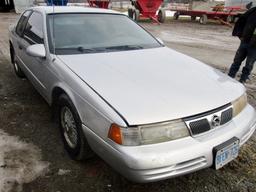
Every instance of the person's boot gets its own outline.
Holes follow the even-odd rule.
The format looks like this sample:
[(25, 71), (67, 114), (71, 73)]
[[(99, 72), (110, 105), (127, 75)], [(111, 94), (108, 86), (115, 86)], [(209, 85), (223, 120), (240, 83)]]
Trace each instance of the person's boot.
[(243, 84), (246, 83), (246, 79), (242, 79), (242, 78), (238, 81)]
[(235, 78), (236, 74), (231, 72), (229, 72), (228, 75), (229, 76), (232, 78)]
[(239, 81), (240, 83), (245, 84), (246, 82), (249, 78), (242, 75), (241, 76), (241, 77)]

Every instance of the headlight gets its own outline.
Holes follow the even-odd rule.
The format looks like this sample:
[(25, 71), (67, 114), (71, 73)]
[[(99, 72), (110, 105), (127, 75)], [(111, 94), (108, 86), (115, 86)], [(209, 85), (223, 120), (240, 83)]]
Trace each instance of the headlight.
[(176, 121), (172, 121), (164, 123), (155, 124), (139, 126), (126, 128), (120, 128), (118, 125), (114, 124), (110, 127), (109, 134), (109, 138), (119, 144), (129, 146), (133, 146), (151, 144), (164, 142), (181, 138), (189, 136), (189, 133), (187, 128), (185, 124), (182, 120), (174, 120)]
[(245, 107), (247, 104), (247, 95), (245, 92), (243, 95), (233, 102), (232, 101), (233, 109), (233, 117), (234, 117), (240, 113)]

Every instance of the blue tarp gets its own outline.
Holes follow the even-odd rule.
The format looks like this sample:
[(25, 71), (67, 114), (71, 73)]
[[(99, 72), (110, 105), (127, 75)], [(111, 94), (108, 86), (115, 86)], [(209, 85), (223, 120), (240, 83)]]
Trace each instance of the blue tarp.
[(68, 0), (47, 0), (47, 5), (52, 6), (52, 5), (61, 6), (66, 6), (68, 2)]

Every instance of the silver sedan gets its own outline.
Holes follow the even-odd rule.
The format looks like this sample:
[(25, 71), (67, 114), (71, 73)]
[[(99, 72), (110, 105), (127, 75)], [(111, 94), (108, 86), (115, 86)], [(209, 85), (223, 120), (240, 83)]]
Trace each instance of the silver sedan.
[(219, 169), (237, 157), (239, 153), (239, 149), (252, 135), (256, 127), (256, 112), (247, 102), (247, 96), (243, 85), (220, 72), (192, 58), (167, 48), (164, 44), (126, 16), (115, 11), (89, 8), (69, 7), (36, 7), (27, 10), (23, 13), (17, 23), (10, 28), (10, 53), (15, 72), (20, 78), (28, 78), (53, 109), (54, 113), (58, 120), (65, 149), (72, 159), (79, 160), (91, 157), (93, 151), (124, 176), (137, 182), (151, 182), (185, 174), (209, 167)]

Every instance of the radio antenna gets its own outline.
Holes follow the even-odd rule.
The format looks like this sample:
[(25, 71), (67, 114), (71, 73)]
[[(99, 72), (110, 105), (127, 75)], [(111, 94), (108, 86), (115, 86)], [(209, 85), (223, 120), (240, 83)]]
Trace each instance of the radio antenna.
[(54, 57), (55, 55), (55, 5), (53, 1), (54, 0), (51, 0), (52, 7), (53, 11), (53, 17), (52, 26), (53, 24), (52, 29), (52, 37), (53, 51)]

